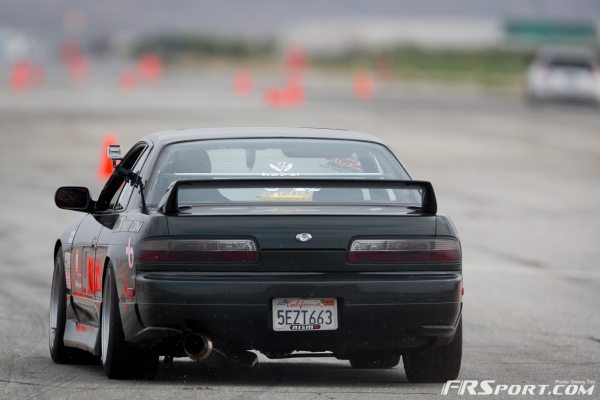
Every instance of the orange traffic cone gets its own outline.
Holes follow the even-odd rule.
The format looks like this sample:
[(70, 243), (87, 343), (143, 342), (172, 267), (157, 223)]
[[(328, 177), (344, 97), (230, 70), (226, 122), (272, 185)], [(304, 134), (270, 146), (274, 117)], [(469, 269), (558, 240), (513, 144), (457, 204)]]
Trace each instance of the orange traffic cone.
[(104, 137), (101, 152), (101, 154), (98, 171), (98, 177), (104, 181), (108, 179), (112, 174), (114, 169), (113, 167), (112, 160), (107, 157), (107, 149), (109, 145), (117, 144), (116, 136), (112, 133), (107, 133)]
[(240, 96), (245, 96), (249, 94), (253, 89), (254, 83), (252, 74), (248, 70), (240, 69), (235, 74), (233, 82), (233, 87), (236, 94)]
[(287, 81), (286, 87), (274, 87), (268, 88), (265, 92), (264, 100), (273, 108), (294, 108), (302, 106), (304, 99), (304, 87), (301, 81), (296, 79)]
[(163, 64), (162, 60), (159, 55), (153, 54), (147, 54), (139, 59), (137, 66), (137, 72), (141, 79), (147, 82), (154, 82), (158, 80), (162, 74), (163, 70)]
[(284, 62), (286, 70), (290, 76), (298, 78), (297, 77), (301, 76), (306, 69), (307, 65), (307, 59), (306, 52), (301, 48), (292, 48), (287, 51)]
[(12, 91), (18, 93), (25, 91), (31, 84), (31, 64), (25, 60), (16, 62), (11, 69), (10, 84)]
[(284, 101), (282, 92), (279, 88), (275, 87), (270, 87), (265, 91), (264, 98), (267, 104), (274, 108), (278, 108), (282, 106)]
[(304, 87), (302, 83), (298, 80), (292, 80), (287, 83), (287, 87), (285, 89), (285, 93), (286, 105), (289, 107), (298, 107), (302, 105), (304, 101)]
[(363, 100), (369, 100), (372, 98), (374, 91), (374, 86), (373, 79), (369, 73), (365, 72), (360, 72), (355, 76), (354, 85), (354, 89), (355, 95), (358, 99)]

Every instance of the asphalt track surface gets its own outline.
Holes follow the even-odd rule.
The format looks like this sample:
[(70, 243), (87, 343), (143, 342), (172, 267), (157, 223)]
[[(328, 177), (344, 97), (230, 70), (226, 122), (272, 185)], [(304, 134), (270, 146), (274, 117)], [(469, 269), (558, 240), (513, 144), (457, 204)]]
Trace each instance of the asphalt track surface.
[[(372, 102), (354, 100), (350, 82), (341, 78), (313, 77), (307, 81), (307, 103), (299, 109), (275, 110), (264, 104), (260, 91), (240, 99), (231, 92), (230, 73), (214, 70), (195, 75), (171, 76), (158, 84), (123, 94), (109, 78), (76, 88), (60, 82), (15, 97), (4, 87), (0, 92), (0, 396), (5, 399), (186, 398), (225, 399), (406, 399), (439, 397), (441, 384), (417, 385), (407, 383), (402, 366), (389, 370), (352, 370), (347, 362), (327, 359), (269, 360), (263, 357), (253, 370), (237, 374), (208, 372), (201, 366), (181, 358), (171, 367), (162, 366), (155, 381), (110, 381), (98, 365), (54, 365), (48, 354), (47, 321), (52, 265), (52, 249), (55, 238), (74, 214), (57, 209), (52, 202), (54, 190), (61, 185), (86, 185), (97, 195), (102, 183), (96, 176), (103, 134), (112, 130), (126, 147), (147, 132), (170, 128), (253, 125), (338, 127), (372, 132), (390, 143), (415, 178), (433, 181), (441, 210), (452, 217), (463, 240), (465, 288), (464, 307), (464, 356), (460, 379), (490, 379), (503, 384), (553, 384), (557, 380), (592, 380), (600, 385), (600, 110), (591, 106), (558, 104), (532, 109), (517, 97), (485, 94), (474, 89), (380, 86)], [(257, 82), (260, 89), (278, 80), (277, 76)]]

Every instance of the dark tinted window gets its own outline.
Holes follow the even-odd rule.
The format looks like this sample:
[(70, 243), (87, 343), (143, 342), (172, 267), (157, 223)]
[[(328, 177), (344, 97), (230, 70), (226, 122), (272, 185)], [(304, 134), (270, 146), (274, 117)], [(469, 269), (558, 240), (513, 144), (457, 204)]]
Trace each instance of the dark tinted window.
[(191, 180), (221, 178), (265, 178), (274, 180), (273, 187), (265, 188), (189, 189), (180, 191), (180, 202), (193, 204), (200, 203), (223, 203), (308, 202), (343, 202), (386, 201), (397, 200), (394, 190), (349, 188), (278, 188), (276, 182), (277, 178), (314, 178), (373, 179), (380, 180), (391, 179), (408, 180), (408, 176), (388, 149), (379, 144), (347, 140), (305, 139), (230, 139), (224, 140), (211, 140), (171, 144), (164, 149), (149, 187), (147, 203), (154, 205), (159, 202), (171, 182), (178, 180)]

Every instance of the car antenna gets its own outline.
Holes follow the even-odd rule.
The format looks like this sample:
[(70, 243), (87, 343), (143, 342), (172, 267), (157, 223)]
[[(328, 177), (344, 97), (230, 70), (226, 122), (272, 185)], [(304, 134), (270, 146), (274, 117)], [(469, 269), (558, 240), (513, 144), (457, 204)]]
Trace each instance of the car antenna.
[(117, 173), (124, 177), (125, 182), (132, 184), (134, 188), (139, 188), (142, 204), (142, 214), (148, 214), (148, 211), (145, 199), (144, 190), (144, 185), (142, 179), (140, 175), (134, 172), (123, 167), (119, 164), (117, 167)]

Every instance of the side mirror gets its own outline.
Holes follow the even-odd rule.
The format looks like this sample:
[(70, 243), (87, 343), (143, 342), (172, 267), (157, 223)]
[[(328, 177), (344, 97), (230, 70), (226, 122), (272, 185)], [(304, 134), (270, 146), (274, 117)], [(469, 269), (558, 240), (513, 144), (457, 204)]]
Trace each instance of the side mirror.
[(84, 187), (61, 187), (57, 189), (54, 197), (55, 203), (59, 208), (69, 210), (86, 212), (90, 212), (94, 206), (94, 201), (92, 200), (88, 189)]

